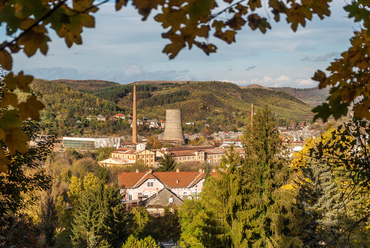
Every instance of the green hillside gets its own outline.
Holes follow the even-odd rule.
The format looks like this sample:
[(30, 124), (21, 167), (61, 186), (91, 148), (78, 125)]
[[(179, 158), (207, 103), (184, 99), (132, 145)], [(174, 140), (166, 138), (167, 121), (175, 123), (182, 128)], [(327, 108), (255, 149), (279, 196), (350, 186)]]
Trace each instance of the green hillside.
[(62, 79), (60, 80), (52, 80), (55, 82), (62, 83), (76, 90), (85, 91), (99, 90), (105, 88), (114, 86), (118, 85), (118, 83), (101, 80), (72, 80)]
[(102, 99), (90, 94), (75, 90), (63, 83), (36, 79), (32, 84), (33, 91), (40, 96), (45, 105), (45, 108), (42, 112), (41, 118), (44, 125), (47, 126), (46, 132), (55, 132), (57, 135), (62, 136), (70, 134), (73, 135), (94, 135), (96, 131), (98, 131), (97, 135), (108, 135), (120, 129), (113, 123), (106, 123), (102, 124), (97, 121), (88, 121), (86, 117), (91, 116), (102, 115), (106, 117), (109, 117), (117, 113), (124, 113), (128, 111), (125, 108), (117, 105), (109, 101)]
[[(184, 121), (197, 121), (214, 116), (225, 115), (230, 115), (230, 114), (242, 116), (248, 119), (250, 115), (251, 104), (253, 103), (257, 109), (263, 107), (267, 104), (272, 111), (282, 118), (288, 119), (292, 118), (298, 120), (309, 120), (312, 118), (311, 107), (302, 101), (284, 92), (271, 90), (252, 88), (254, 89), (242, 89), (235, 84), (223, 82), (200, 82), (196, 83), (179, 84), (173, 83), (137, 85), (138, 111), (142, 114), (150, 118), (165, 118), (165, 109), (177, 108), (182, 109)], [(132, 102), (132, 84), (128, 85), (121, 85), (107, 88), (97, 91), (90, 92), (99, 97), (124, 106), (131, 106)]]
[(281, 91), (289, 94), (297, 98), (302, 100), (307, 103), (313, 106), (315, 106), (319, 105), (325, 101), (329, 95), (329, 88), (319, 89), (317, 88), (319, 87), (307, 88), (301, 88), (303, 89), (298, 88), (284, 87), (280, 87), (278, 88), (271, 88), (272, 90), (277, 91)]
[[(137, 85), (138, 113), (138, 118), (165, 119), (165, 109), (181, 109), (183, 114), (183, 121), (196, 123), (196, 127), (185, 131), (194, 132), (204, 129), (204, 125), (208, 124), (204, 131), (209, 132), (224, 130), (243, 130), (250, 122), (251, 103), (253, 103), (256, 111), (266, 105), (272, 110), (280, 124), (288, 123), (292, 120), (299, 121), (312, 121), (311, 107), (302, 101), (284, 92), (261, 88), (242, 88), (230, 82), (207, 82), (175, 83), (167, 82)], [(71, 83), (40, 80), (35, 80), (33, 86), (35, 91), (40, 93), (43, 97), (46, 107), (42, 114), (43, 122), (52, 123), (59, 134), (101, 135), (126, 134), (130, 133), (128, 122), (120, 123), (110, 120), (104, 123), (95, 121), (87, 121), (88, 115), (102, 115), (108, 118), (117, 113), (132, 115), (132, 98), (133, 84), (123, 85), (100, 81), (95, 82), (78, 80)], [(89, 91), (87, 85), (93, 82), (93, 86)], [(142, 134), (153, 131), (142, 129)]]

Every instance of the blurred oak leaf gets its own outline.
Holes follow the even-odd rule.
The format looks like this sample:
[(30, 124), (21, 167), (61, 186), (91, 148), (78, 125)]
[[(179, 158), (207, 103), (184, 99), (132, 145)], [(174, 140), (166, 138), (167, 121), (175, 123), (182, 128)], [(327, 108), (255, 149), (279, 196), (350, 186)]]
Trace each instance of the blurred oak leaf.
[(12, 58), (8, 51), (7, 51), (4, 49), (0, 51), (0, 63), (3, 68), (7, 70), (11, 70), (12, 68)]
[(44, 104), (41, 101), (37, 100), (36, 96), (35, 95), (31, 95), (27, 100), (26, 102), (23, 102), (19, 104), (19, 113), (22, 120), (24, 120), (30, 117), (31, 119), (35, 120), (39, 120), (40, 118), (40, 111), (44, 108)]
[(2, 89), (2, 98), (0, 102), (0, 107), (4, 107), (2, 108), (9, 106), (9, 105), (15, 108), (19, 107), (18, 106), (18, 98), (16, 94), (11, 92), (9, 92), (5, 89)]

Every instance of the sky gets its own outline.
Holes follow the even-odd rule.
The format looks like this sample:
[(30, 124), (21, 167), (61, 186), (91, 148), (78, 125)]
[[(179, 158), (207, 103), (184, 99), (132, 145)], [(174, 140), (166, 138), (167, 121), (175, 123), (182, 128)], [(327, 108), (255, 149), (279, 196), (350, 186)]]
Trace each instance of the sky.
[(14, 56), (14, 72), (22, 71), (35, 77), (49, 80), (58, 79), (95, 79), (111, 81), (125, 84), (143, 80), (188, 81), (222, 81), (235, 83), (241, 86), (257, 84), (267, 87), (284, 87), (307, 88), (317, 86), (317, 82), (310, 80), (317, 69), (324, 70), (350, 46), (349, 40), (358, 27), (343, 9), (345, 2), (341, 0), (335, 0), (331, 5), (331, 16), (322, 20), (316, 17), (307, 23), (305, 28), (299, 27), (297, 32), (293, 32), (284, 19), (276, 24), (270, 14), (272, 30), (268, 30), (266, 34), (252, 30), (246, 26), (236, 35), (236, 43), (229, 45), (212, 36), (208, 39), (218, 47), (217, 53), (208, 56), (202, 51), (195, 47), (190, 50), (184, 48), (175, 59), (171, 60), (161, 51), (168, 42), (160, 36), (165, 31), (160, 24), (153, 20), (153, 13), (146, 22), (141, 21), (141, 17), (133, 7), (125, 7), (116, 13), (113, 3), (107, 3), (100, 6), (100, 10), (95, 14), (97, 27), (83, 30), (83, 45), (73, 45), (71, 49), (66, 46), (64, 40), (58, 38), (53, 30), (49, 31), (51, 40), (47, 57), (39, 53), (28, 59), (22, 52)]

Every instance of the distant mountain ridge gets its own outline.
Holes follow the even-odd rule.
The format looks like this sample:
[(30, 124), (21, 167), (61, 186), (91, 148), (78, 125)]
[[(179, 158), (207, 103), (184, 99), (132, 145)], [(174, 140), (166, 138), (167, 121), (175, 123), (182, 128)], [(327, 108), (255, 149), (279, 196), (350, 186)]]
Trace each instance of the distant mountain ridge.
[(282, 91), (295, 97), (311, 105), (311, 106), (315, 106), (319, 105), (325, 101), (329, 95), (330, 88), (319, 89), (318, 87), (306, 88), (302, 88), (282, 87), (271, 87), (270, 89), (278, 91)]

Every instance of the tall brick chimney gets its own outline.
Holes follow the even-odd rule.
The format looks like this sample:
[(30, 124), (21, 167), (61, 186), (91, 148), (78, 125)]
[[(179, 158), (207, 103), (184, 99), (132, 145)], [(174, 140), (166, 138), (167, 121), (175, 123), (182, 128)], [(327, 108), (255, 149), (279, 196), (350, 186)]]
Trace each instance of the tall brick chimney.
[(133, 123), (132, 136), (132, 141), (133, 143), (137, 143), (137, 112), (136, 105), (137, 107), (136, 92), (136, 85), (134, 85), (133, 88), (133, 120), (132, 125)]

